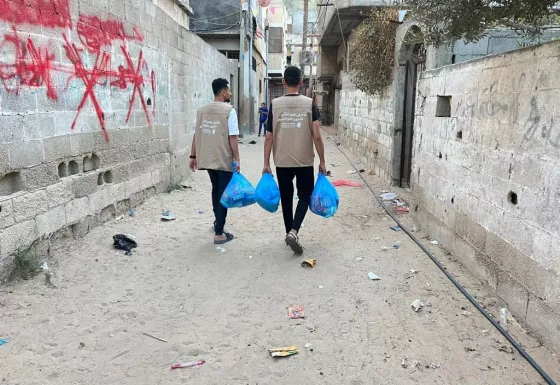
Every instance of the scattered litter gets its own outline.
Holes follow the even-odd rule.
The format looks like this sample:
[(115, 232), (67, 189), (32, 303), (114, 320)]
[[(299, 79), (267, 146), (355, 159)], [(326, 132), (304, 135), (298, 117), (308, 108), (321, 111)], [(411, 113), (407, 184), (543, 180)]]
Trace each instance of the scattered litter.
[(49, 270), (49, 266), (48, 266), (47, 262), (44, 262), (41, 267), (43, 271), (47, 271)]
[(425, 305), (420, 299), (416, 299), (411, 305), (411, 306), (415, 312), (419, 312)]
[(392, 249), (392, 248), (386, 246), (382, 246), (381, 249), (383, 251), (388, 251)]
[(289, 306), (287, 309), (289, 318), (294, 319), (301, 319), (306, 318), (303, 306)]
[(399, 247), (399, 244), (394, 244), (393, 247), (395, 249), (399, 249), (400, 245)]
[(334, 140), (335, 141), (335, 145), (338, 146), (340, 146), (341, 143), (339, 138), (338, 137), (337, 135)]
[(400, 206), (399, 205), (396, 209), (397, 212), (400, 213), (408, 213), (410, 211), (408, 207)]
[(305, 348), (308, 349), (312, 346), (310, 343), (306, 343)]
[(500, 324), (504, 330), (508, 331), (508, 319), (510, 316), (510, 314), (507, 308), (502, 308), (500, 309), (500, 313), (499, 320)]
[(193, 187), (186, 181), (182, 181), (184, 182), (180, 182), (180, 186), (186, 189), (190, 189)]
[(439, 245), (439, 242), (435, 240), (434, 240), (430, 242), (432, 243), (430, 244), (435, 245)]
[(410, 231), (413, 233), (417, 232), (417, 227), (415, 226), (414, 225)]
[(386, 201), (391, 201), (397, 198), (397, 194), (393, 193), (386, 193), (381, 195), (381, 198)]
[(184, 363), (182, 363), (176, 364), (171, 366), (171, 369), (177, 369), (193, 367), (204, 365), (207, 362), (203, 360), (200, 361)]
[(331, 171), (327, 171), (327, 175), (326, 173), (327, 177), (332, 177), (332, 175)]
[(130, 236), (121, 234), (118, 234), (113, 236), (114, 244), (113, 244), (116, 249), (125, 251), (125, 255), (130, 255), (132, 254), (132, 250), (138, 246), (136, 242)]
[(463, 311), (463, 316), (468, 316), (472, 315), (472, 313), (468, 311)]
[(358, 172), (354, 170), (349, 170), (345, 173), (350, 174), (355, 174)]
[(368, 274), (368, 278), (371, 280), (380, 280), (382, 279), (375, 274), (376, 273), (370, 272)]
[(365, 258), (362, 257), (356, 257), (356, 261), (361, 261)]
[(357, 165), (362, 163), (361, 159), (360, 161), (359, 159), (356, 163)]
[(226, 251), (226, 249), (222, 247), (216, 247), (216, 249), (222, 253), (225, 253)]
[(79, 348), (81, 349), (85, 348), (86, 344), (84, 342), (80, 342), (79, 344)]
[(440, 368), (440, 364), (438, 363), (430, 363), (432, 364), (426, 365), (426, 368), (435, 369), (436, 369)]
[(341, 186), (356, 187), (362, 187), (362, 185), (356, 182), (345, 180), (336, 180), (332, 182), (333, 186), (337, 186), (337, 187)]
[(398, 226), (394, 226), (390, 228), (394, 231), (399, 231), (402, 229)]
[(4, 345), (8, 343), (8, 341), (4, 339), (0, 339), (0, 346)]
[(308, 260), (304, 260), (301, 264), (302, 267), (307, 267), (312, 268), (314, 267), (316, 263), (316, 259), (310, 259)]
[(323, 289), (325, 287), (321, 286), (318, 286), (319, 289)]
[(170, 342), (166, 340), (150, 334), (143, 332), (142, 333), (142, 334), (149, 337), (157, 340), (163, 342), (168, 343)]
[(248, 143), (250, 144), (257, 144), (257, 142), (253, 140)]
[(116, 216), (115, 221), (119, 222), (117, 221), (122, 221), (124, 218), (124, 216), (122, 215), (117, 217)]
[(197, 214), (198, 213), (200, 215), (205, 213), (205, 211), (203, 210), (198, 210)]
[(365, 169), (360, 169), (359, 171), (360, 173), (364, 173), (365, 171)]
[(249, 256), (249, 259), (253, 259), (253, 256)]
[(272, 357), (286, 357), (294, 355), (299, 353), (298, 349), (294, 345), (289, 347), (275, 348), (269, 349), (269, 353), (270, 353)]
[(412, 274), (416, 274), (419, 272), (417, 270), (411, 269), (410, 268), (410, 273)]
[(134, 217), (136, 214), (136, 210), (134, 209), (130, 209), (129, 212), (129, 216)]
[(407, 368), (408, 366), (407, 359), (406, 357), (402, 360), (401, 365), (403, 368)]
[(331, 163), (331, 166), (334, 167), (338, 167), (341, 165), (337, 163)]
[(176, 220), (176, 215), (171, 213), (169, 210), (163, 210), (162, 213), (161, 219), (164, 221), (171, 221)]

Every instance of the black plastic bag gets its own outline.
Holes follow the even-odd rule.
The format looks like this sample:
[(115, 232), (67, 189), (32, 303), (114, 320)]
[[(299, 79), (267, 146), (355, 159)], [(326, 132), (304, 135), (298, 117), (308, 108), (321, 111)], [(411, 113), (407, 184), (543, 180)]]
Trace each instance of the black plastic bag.
[(132, 239), (128, 236), (122, 234), (118, 234), (113, 236), (114, 244), (113, 244), (115, 248), (120, 250), (124, 250), (126, 255), (130, 255), (132, 253), (132, 249), (137, 248), (137, 242)]

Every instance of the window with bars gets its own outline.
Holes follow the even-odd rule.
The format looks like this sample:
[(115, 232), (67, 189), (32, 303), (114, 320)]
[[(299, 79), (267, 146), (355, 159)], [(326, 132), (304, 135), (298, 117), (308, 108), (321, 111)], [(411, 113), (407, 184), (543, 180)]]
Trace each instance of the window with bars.
[(228, 51), (220, 50), (219, 52), (221, 53), (229, 59), (238, 60), (239, 60), (240, 56), (239, 55), (239, 51)]
[(257, 69), (257, 61), (255, 57), (253, 57), (252, 60), (252, 67), (253, 71), (256, 71)]

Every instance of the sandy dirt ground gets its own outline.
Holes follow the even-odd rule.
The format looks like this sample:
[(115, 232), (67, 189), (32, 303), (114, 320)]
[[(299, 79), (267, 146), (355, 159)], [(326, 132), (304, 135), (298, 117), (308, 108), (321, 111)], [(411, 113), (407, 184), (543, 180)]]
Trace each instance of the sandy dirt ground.
[[(221, 252), (213, 244), (210, 184), (206, 172), (197, 172), (192, 179), (192, 188), (158, 196), (138, 208), (136, 216), (109, 223), (92, 231), (86, 238), (59, 247), (51, 264), (56, 288), (47, 286), (43, 275), (0, 288), (0, 337), (10, 342), (0, 347), (0, 383), (9, 385), (138, 384), (256, 385), (319, 384), (373, 385), (378, 384), (545, 384), (538, 374), (466, 300), (427, 257), (404, 233), (391, 230), (393, 223), (366, 188), (339, 187), (341, 202), (337, 216), (327, 220), (309, 213), (300, 236), (308, 258), (318, 259), (315, 269), (305, 269), (285, 245), (281, 213), (270, 214), (256, 206), (230, 211), (227, 228), (238, 237)], [(473, 295), (496, 316), (501, 305), (439, 247), (423, 241)], [(509, 325), (513, 334), (554, 379), (560, 382), (560, 362), (557, 356), (515, 325)], [(242, 172), (256, 185), (262, 166), (262, 139), (246, 137), (242, 152)], [(340, 164), (330, 168), (334, 178), (360, 181), (358, 176), (345, 173), (352, 167), (330, 140), (326, 140), (328, 164)], [(131, 257), (112, 249), (112, 236), (118, 233), (133, 234), (140, 246)], [(271, 359), (268, 348), (296, 345), (300, 353), (289, 358)], [(303, 305), (308, 317), (304, 320), (290, 320), (286, 308), (290, 305)], [(169, 365), (205, 359), (205, 366), (171, 371)], [(178, 215), (175, 222), (160, 222), (163, 207)], [(428, 305), (416, 314), (410, 304), (418, 298)], [(379, 275), (380, 281), (368, 280), (369, 271)], [(143, 335), (142, 331), (167, 340), (162, 342)], [(399, 248), (383, 251), (383, 246), (391, 247), (398, 242)], [(247, 144), (253, 138), (258, 144)]]

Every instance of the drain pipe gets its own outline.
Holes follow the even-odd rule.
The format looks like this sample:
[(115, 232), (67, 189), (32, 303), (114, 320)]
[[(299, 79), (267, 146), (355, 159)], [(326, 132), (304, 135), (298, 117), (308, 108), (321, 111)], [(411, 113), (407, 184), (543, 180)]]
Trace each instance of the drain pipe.
[(534, 360), (520, 345), (472, 296), (446, 269), (438, 259), (402, 224), (394, 214), (389, 211), (375, 192), (350, 159), (342, 149), (337, 146), (338, 150), (342, 153), (358, 174), (373, 195), (377, 201), (386, 212), (394, 221), (424, 252), (445, 275), (453, 284), (489, 322), (496, 328), (521, 355), (539, 374), (549, 385), (557, 385), (554, 381)]

